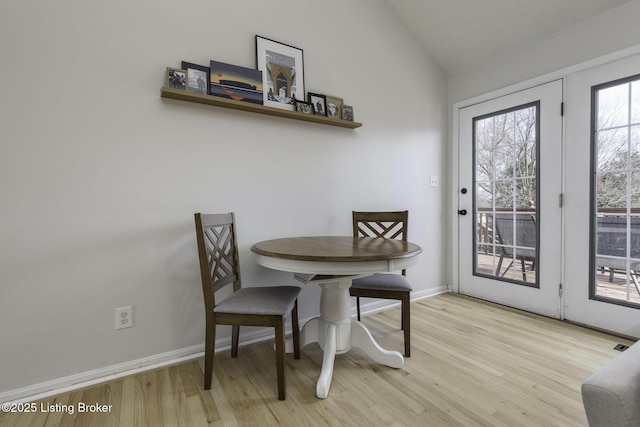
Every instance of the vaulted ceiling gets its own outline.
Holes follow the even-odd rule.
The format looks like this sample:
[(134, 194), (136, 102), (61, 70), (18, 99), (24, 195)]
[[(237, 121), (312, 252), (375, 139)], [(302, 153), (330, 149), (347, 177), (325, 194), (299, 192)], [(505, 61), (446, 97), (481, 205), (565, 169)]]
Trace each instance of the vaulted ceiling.
[(386, 0), (409, 29), (449, 75), (464, 67), (483, 58), (492, 56), (504, 51), (509, 51), (564, 29), (631, 0)]

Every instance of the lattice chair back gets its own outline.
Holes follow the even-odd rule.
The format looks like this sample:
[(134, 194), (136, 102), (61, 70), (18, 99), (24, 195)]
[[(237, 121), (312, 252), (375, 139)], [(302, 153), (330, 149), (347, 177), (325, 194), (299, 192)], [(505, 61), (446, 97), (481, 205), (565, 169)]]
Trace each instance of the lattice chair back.
[[(353, 211), (353, 227), (354, 237), (380, 237), (407, 241), (408, 223), (408, 210), (403, 211), (373, 212), (365, 212)], [(401, 272), (406, 275), (406, 269)]]
[(407, 240), (408, 215), (408, 211), (376, 212), (359, 212), (353, 211), (353, 225), (354, 237), (380, 237), (392, 239)]
[(198, 214), (196, 216), (196, 225), (204, 299), (208, 311), (215, 307), (215, 292), (232, 283), (234, 292), (240, 289), (241, 283), (235, 226), (235, 218), (233, 213), (223, 214)]

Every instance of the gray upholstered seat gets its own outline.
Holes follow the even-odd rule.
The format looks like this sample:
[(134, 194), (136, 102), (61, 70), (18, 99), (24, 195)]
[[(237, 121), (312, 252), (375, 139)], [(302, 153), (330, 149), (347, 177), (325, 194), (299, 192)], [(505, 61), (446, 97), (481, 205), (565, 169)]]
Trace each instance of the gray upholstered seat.
[(257, 287), (243, 288), (235, 292), (217, 305), (214, 309), (214, 313), (248, 314), (265, 315), (280, 315), (284, 316), (292, 310), (296, 299), (301, 289), (295, 286), (278, 286), (276, 287)]
[(352, 288), (357, 289), (363, 289), (361, 288), (380, 290), (401, 290), (411, 292), (413, 290), (411, 285), (404, 275), (398, 274), (377, 273), (369, 276), (353, 280), (352, 284)]

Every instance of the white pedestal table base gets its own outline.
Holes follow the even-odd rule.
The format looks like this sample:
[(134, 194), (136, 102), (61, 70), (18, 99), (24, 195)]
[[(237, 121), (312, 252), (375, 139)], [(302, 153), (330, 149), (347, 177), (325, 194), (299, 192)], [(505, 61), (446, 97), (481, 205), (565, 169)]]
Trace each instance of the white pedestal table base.
[[(333, 278), (319, 278), (315, 277), (305, 282), (318, 284), (322, 288), (320, 307), (320, 316), (309, 320), (302, 328), (300, 334), (301, 348), (316, 341), (324, 352), (321, 372), (317, 383), (316, 394), (318, 398), (326, 398), (330, 388), (336, 354), (342, 354), (347, 352), (353, 347), (359, 348), (372, 359), (376, 362), (394, 368), (401, 368), (404, 364), (404, 358), (400, 352), (385, 350), (377, 343), (366, 326), (357, 320), (352, 320), (350, 315), (351, 303), (349, 292), (353, 276), (348, 276)], [(293, 352), (293, 347), (291, 342), (287, 342), (287, 352)]]

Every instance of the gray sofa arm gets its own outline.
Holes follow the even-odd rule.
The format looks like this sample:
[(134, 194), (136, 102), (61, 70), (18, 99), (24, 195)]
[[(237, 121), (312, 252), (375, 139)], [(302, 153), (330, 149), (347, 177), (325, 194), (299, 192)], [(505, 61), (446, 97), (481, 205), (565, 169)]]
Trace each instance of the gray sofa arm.
[(588, 421), (590, 427), (609, 427), (640, 426), (640, 341), (613, 359), (582, 383), (582, 397)]

